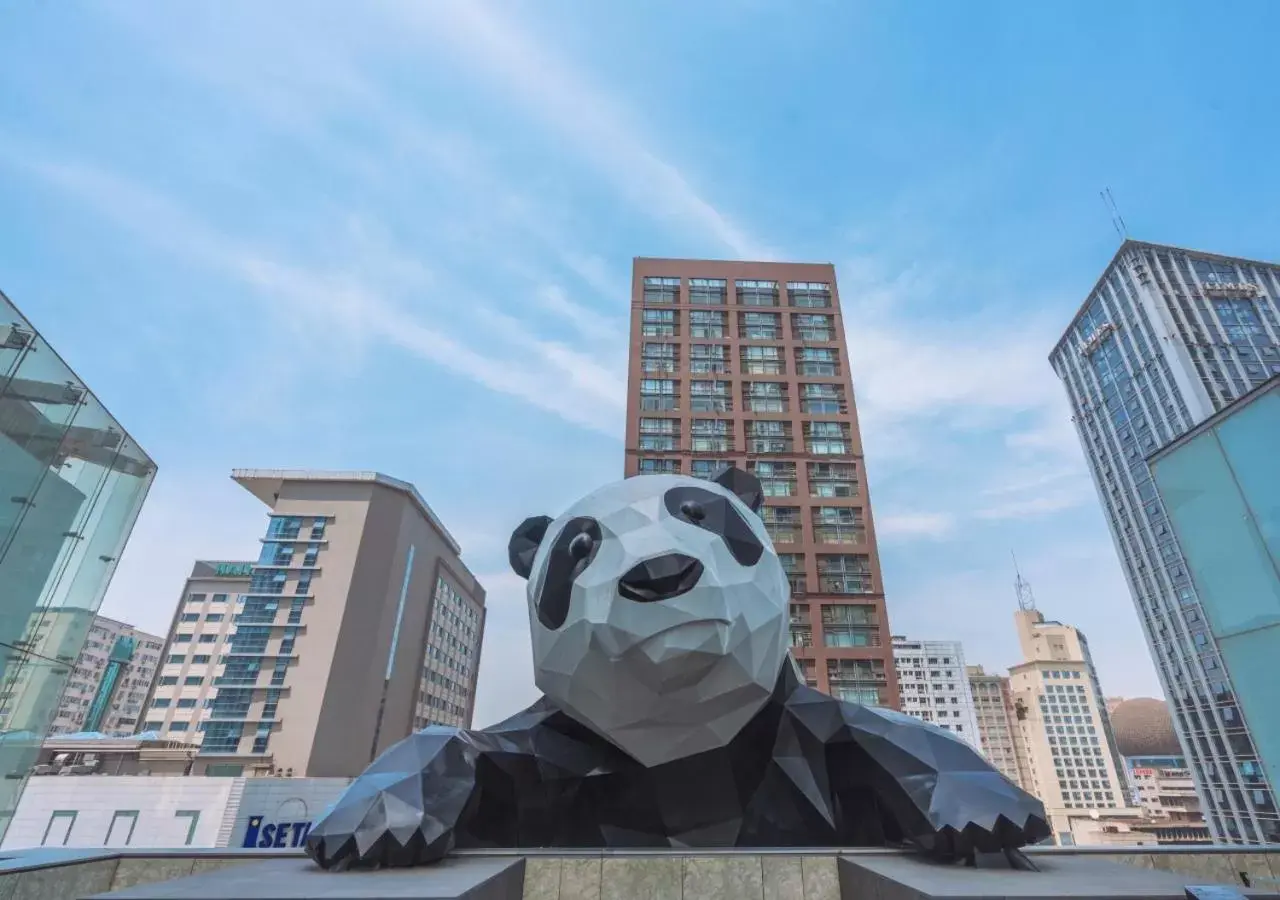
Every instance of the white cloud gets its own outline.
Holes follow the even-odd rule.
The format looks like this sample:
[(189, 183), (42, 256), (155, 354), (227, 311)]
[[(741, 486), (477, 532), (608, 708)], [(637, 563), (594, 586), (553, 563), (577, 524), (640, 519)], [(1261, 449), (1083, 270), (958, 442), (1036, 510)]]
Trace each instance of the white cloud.
[(497, 81), (507, 99), (518, 98), (525, 108), (561, 134), (565, 151), (582, 155), (640, 211), (693, 233), (709, 234), (740, 258), (769, 260), (775, 253), (705, 199), (678, 168), (642, 139), (644, 130), (620, 104), (593, 81), (564, 62), (564, 56), (545, 51), (545, 45), (482, 0), (447, 0), (426, 4), (405, 0), (395, 0), (389, 7), (399, 13), (403, 22), (416, 28), (439, 51)]
[(957, 520), (953, 514), (938, 512), (890, 512), (886, 514), (877, 514), (875, 518), (875, 531), (879, 539), (941, 538), (949, 535), (954, 531)]
[[(274, 259), (213, 230), (164, 197), (126, 179), (83, 164), (50, 162), (47, 152), (29, 157), (0, 144), (0, 163), (8, 162), (43, 178), (107, 220), (127, 227), (143, 240), (238, 279), (272, 302), (278, 327), (304, 330), (311, 345), (341, 359), (355, 345), (377, 342), (398, 347), (491, 390), (517, 397), (576, 425), (613, 435), (624, 403), (618, 385), (603, 369), (583, 370), (573, 352), (558, 343), (524, 338), (521, 343), (535, 356), (531, 365), (524, 365), (477, 350), (457, 336), (428, 325), (388, 298), (379, 284), (367, 281), (354, 271), (326, 271), (323, 266), (305, 267)], [(506, 316), (511, 335), (522, 335), (526, 327)], [(416, 271), (409, 261), (390, 267), (401, 272)], [(395, 255), (388, 247), (378, 254), (384, 263)]]

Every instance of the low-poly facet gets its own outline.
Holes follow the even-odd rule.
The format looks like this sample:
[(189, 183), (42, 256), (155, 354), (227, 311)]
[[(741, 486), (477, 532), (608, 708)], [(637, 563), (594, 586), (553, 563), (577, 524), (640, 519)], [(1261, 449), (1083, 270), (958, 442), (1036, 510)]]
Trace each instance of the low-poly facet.
[(947, 860), (1010, 850), (1049, 836), (1043, 805), (1007, 780), (954, 734), (896, 712), (843, 702), (802, 685), (787, 657), (788, 584), (762, 523), (749, 505), (761, 496), (759, 484), (749, 473), (730, 468), (711, 482), (673, 476), (638, 476), (591, 493), (557, 520), (529, 518), (511, 535), (512, 568), (527, 578), (536, 680), (545, 698), (502, 723), (475, 732), (431, 727), (391, 747), (352, 785), (309, 833), (307, 852), (324, 867), (416, 865), (438, 859), (456, 847), (782, 847), (907, 845)]

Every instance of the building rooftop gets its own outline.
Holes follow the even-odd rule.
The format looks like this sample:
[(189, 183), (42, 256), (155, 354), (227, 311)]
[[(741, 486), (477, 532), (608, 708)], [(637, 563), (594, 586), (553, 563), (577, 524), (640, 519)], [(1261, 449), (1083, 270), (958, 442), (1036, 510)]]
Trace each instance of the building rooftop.
[(368, 471), (337, 471), (270, 469), (233, 469), (231, 478), (267, 505), (273, 507), (283, 484), (288, 481), (367, 483), (376, 484), (399, 492), (407, 496), (424, 516), (438, 531), (455, 554), (461, 555), (461, 548), (413, 485), (378, 472)]
[(1274, 267), (1280, 264), (1273, 262), (1233, 256), (1171, 245), (1137, 240), (1126, 238), (1106, 265), (1066, 327), (1050, 355), (1051, 360), (1069, 339), (1076, 324), (1114, 266), (1127, 251), (1138, 249), (1149, 249), (1170, 251), (1189, 254), (1215, 260), (1227, 262), (1244, 262), (1249, 264)]

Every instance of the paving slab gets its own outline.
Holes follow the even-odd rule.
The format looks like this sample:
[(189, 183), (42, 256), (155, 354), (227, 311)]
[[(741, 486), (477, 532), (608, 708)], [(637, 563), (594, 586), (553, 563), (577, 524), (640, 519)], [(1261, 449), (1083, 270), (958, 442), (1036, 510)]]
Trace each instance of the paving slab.
[(416, 868), (369, 871), (326, 872), (308, 860), (288, 859), (239, 864), (180, 878), (80, 897), (76, 900), (464, 900), (522, 900), (525, 862), (521, 857), (481, 858), (448, 858), (434, 865)]
[[(1038, 855), (1032, 858), (1041, 871), (1029, 871), (944, 865), (906, 856), (843, 856), (839, 862), (842, 900), (1021, 900), (1042, 900), (1080, 898), (1104, 900), (1187, 900), (1187, 887), (1206, 884), (1203, 878), (1090, 858), (1085, 855), (1054, 858)], [(1219, 886), (1233, 897), (1267, 897), (1267, 892), (1224, 884)]]

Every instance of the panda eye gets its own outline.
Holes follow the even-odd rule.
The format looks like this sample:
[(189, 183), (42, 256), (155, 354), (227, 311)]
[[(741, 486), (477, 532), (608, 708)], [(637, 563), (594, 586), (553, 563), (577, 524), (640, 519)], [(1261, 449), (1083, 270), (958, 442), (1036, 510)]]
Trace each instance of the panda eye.
[(568, 551), (573, 558), (580, 560), (590, 555), (594, 546), (594, 542), (589, 534), (583, 532), (574, 537), (569, 544)]
[(692, 500), (688, 500), (680, 505), (680, 510), (683, 515), (694, 522), (702, 521), (706, 517), (706, 512), (702, 504)]

